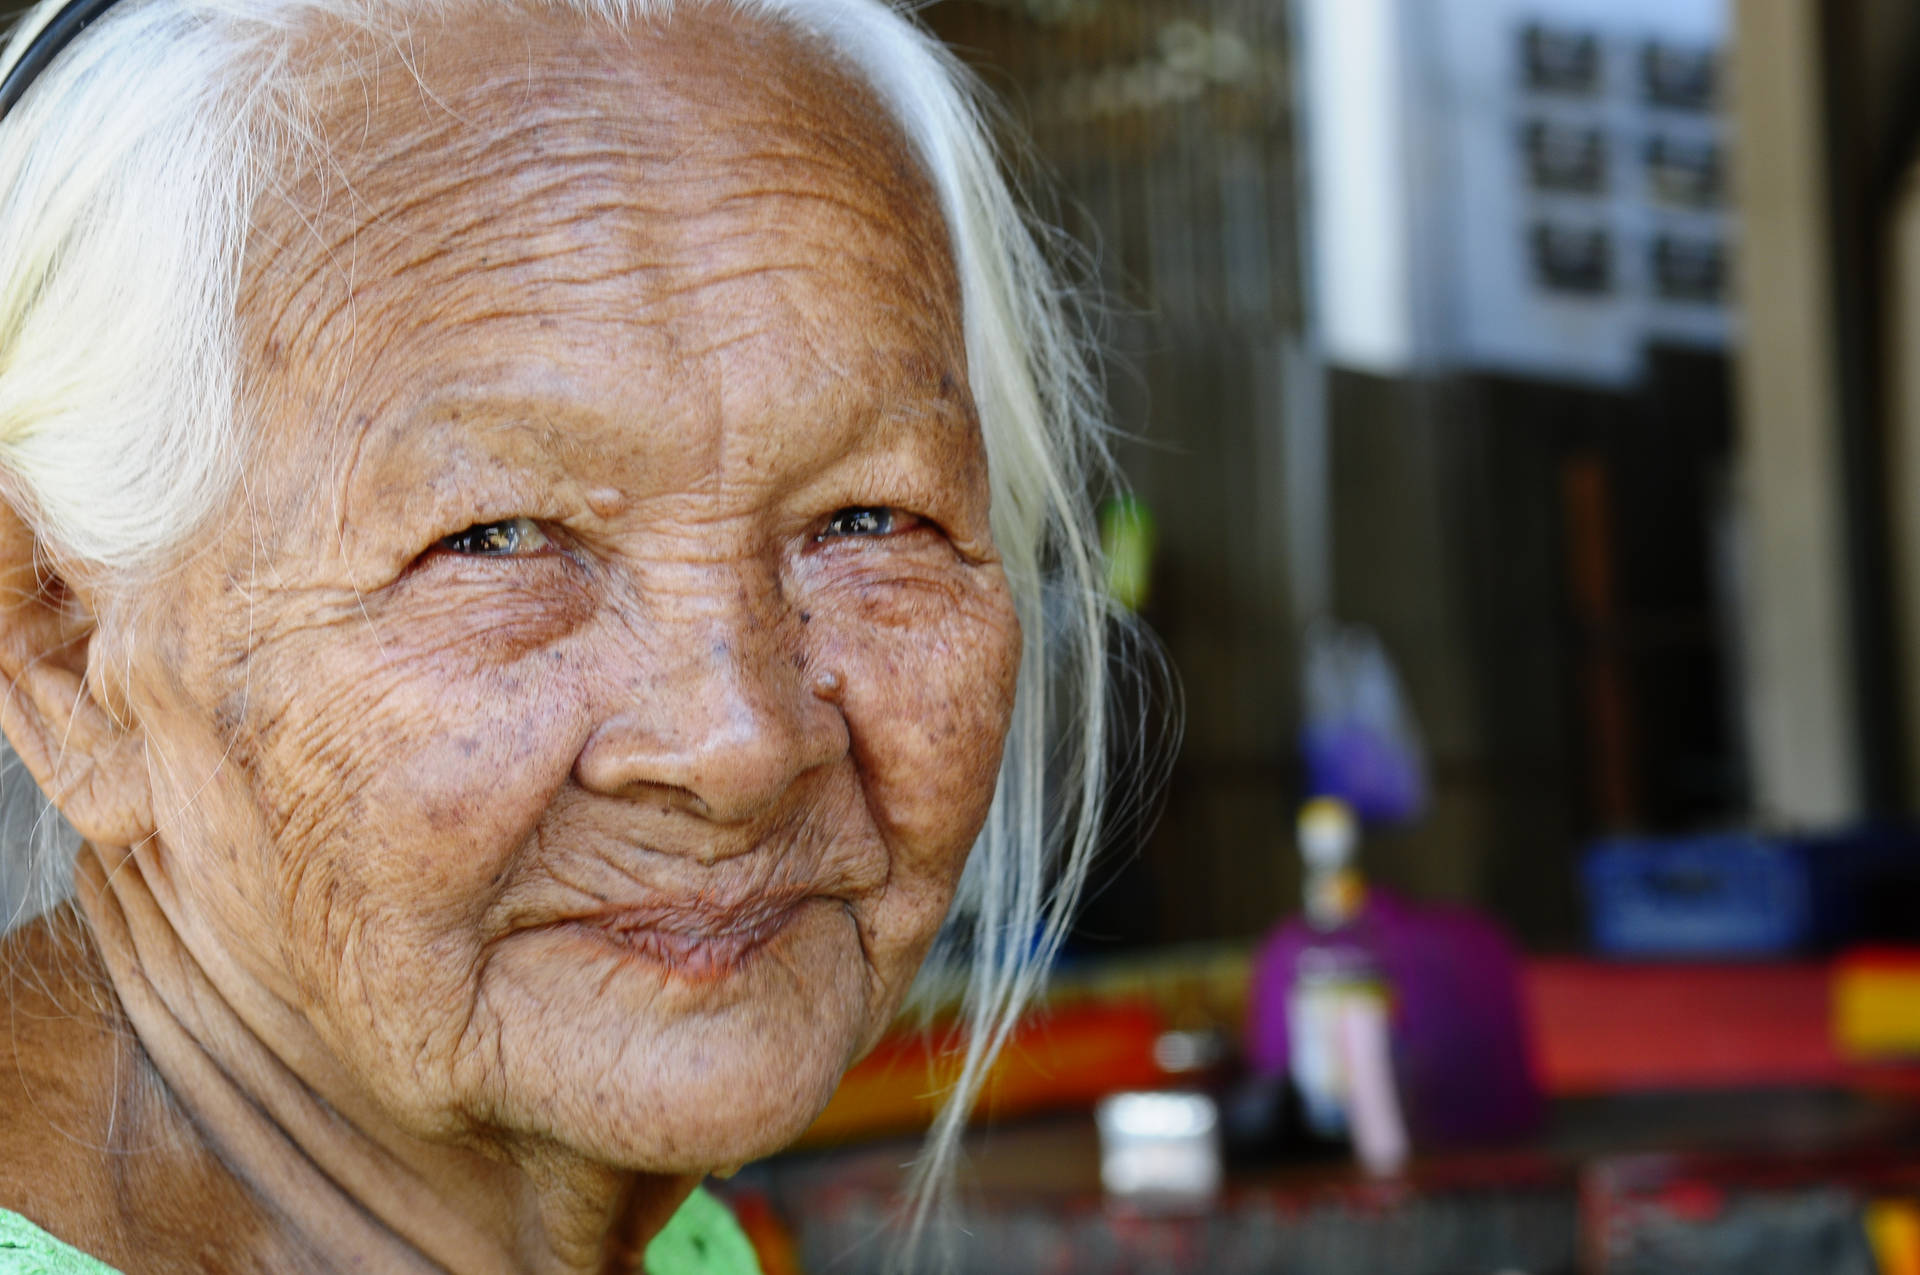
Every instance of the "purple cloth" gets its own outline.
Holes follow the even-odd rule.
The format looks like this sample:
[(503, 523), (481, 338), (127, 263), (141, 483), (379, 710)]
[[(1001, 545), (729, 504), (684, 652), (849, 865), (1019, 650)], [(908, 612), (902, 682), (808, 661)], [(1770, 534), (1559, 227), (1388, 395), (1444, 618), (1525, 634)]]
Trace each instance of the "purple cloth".
[[(1416, 1146), (1453, 1145), (1497, 1141), (1523, 1135), (1538, 1126), (1543, 1108), (1531, 1056), (1516, 950), (1494, 924), (1464, 909), (1412, 904), (1385, 891), (1372, 888), (1356, 922), (1331, 936), (1342, 945), (1360, 945), (1369, 951), (1392, 992), (1391, 1023), (1395, 1072)], [(1261, 948), (1254, 967), (1247, 1026), (1247, 1051), (1251, 1066), (1261, 1074), (1286, 1074), (1289, 1056), (1287, 1002), (1302, 952), (1327, 938), (1296, 917), (1280, 926)]]

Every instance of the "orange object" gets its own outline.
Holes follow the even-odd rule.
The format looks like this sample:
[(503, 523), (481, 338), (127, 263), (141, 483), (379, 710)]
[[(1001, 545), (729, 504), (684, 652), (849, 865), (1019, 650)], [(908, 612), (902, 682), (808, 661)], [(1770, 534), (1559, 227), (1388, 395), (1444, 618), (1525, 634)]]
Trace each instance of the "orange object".
[[(975, 1115), (1005, 1118), (1052, 1109), (1091, 1105), (1107, 1094), (1122, 1089), (1162, 1087), (1173, 1078), (1154, 1061), (1154, 1044), (1166, 1027), (1160, 1011), (1142, 1002), (1107, 1005), (1084, 1005), (1034, 1013), (1020, 1023), (992, 1068)], [(813, 1146), (861, 1137), (911, 1132), (929, 1125), (957, 1079), (963, 1061), (964, 1035), (951, 1027), (895, 1032), (848, 1072), (832, 1100), (799, 1144)]]

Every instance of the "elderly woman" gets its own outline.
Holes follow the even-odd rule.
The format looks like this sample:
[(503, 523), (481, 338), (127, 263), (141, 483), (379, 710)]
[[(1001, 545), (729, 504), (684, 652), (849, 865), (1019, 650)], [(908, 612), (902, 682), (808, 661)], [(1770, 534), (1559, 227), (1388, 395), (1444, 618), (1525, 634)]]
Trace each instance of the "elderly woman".
[(0, 1270), (607, 1272), (750, 1268), (726, 1217), (696, 1184), (791, 1141), (894, 1016), (951, 910), (974, 981), (966, 1076), (920, 1167), (921, 1215), (986, 1062), (1064, 922), (1092, 835), (1099, 760), (1103, 625), (1078, 495), (1098, 445), (1090, 382), (1056, 284), (999, 176), (963, 78), (924, 34), (872, 0), (96, 0), (87, 13), (42, 6), (13, 38), (0, 134), (0, 725), (45, 798), (38, 852), (72, 855), (70, 898), (13, 929), (0, 955)]

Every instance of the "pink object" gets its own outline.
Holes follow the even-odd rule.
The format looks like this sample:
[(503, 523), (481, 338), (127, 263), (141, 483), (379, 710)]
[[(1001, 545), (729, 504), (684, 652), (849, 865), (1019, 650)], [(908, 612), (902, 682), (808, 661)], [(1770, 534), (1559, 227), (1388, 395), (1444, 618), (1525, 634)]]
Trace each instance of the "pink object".
[(1402, 1171), (1411, 1151), (1392, 1061), (1392, 1048), (1386, 1004), (1374, 998), (1354, 998), (1345, 1007), (1338, 1024), (1340, 1050), (1346, 1065), (1352, 1142), (1361, 1164), (1371, 1173), (1388, 1177)]

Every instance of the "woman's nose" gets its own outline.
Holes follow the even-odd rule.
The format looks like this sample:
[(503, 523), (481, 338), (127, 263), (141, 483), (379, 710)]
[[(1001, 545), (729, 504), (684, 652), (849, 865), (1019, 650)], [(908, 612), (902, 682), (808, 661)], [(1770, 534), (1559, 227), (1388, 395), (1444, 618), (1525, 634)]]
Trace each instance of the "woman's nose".
[(804, 774), (845, 757), (850, 743), (846, 723), (838, 708), (811, 688), (796, 661), (756, 642), (740, 643), (709, 633), (679, 643), (677, 653), (653, 660), (626, 703), (598, 725), (576, 760), (575, 778), (585, 789), (605, 795), (661, 802), (719, 823), (747, 822), (773, 808)]

